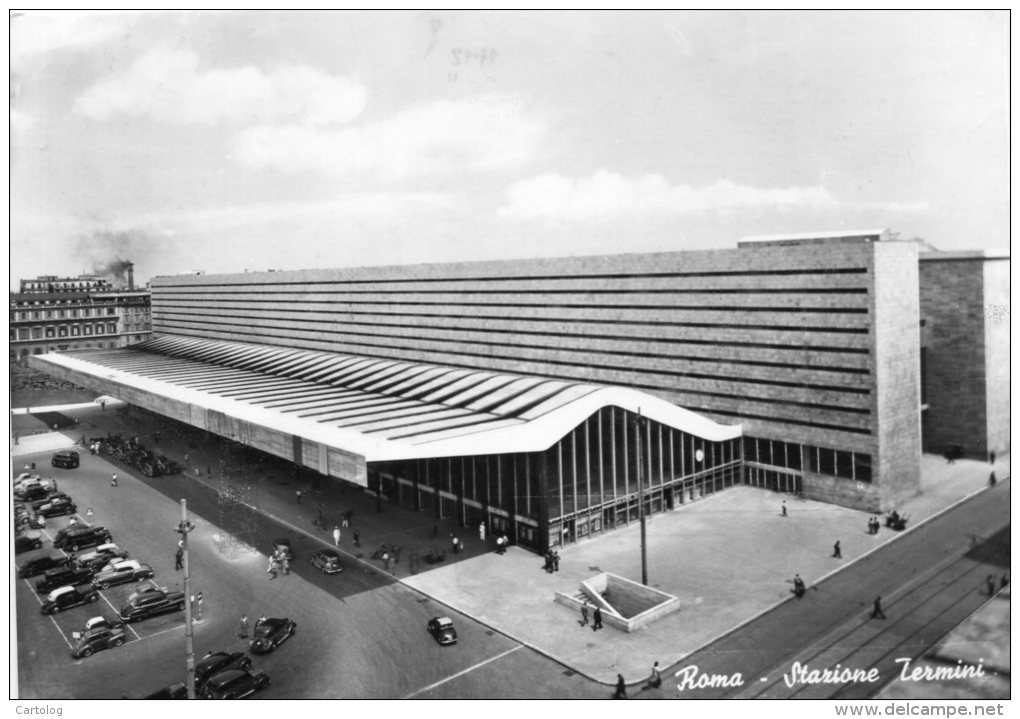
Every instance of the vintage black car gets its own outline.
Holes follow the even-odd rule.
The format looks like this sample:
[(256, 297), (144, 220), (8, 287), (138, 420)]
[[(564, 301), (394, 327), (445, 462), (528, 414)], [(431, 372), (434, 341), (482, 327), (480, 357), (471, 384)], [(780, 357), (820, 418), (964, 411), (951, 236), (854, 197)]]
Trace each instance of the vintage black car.
[(80, 461), (79, 452), (71, 450), (63, 450), (52, 455), (51, 464), (53, 467), (66, 468), (70, 469), (79, 467)]
[(38, 484), (32, 484), (14, 493), (16, 499), (25, 502), (33, 502), (38, 500), (47, 498), (51, 493), (46, 487)]
[(57, 555), (50, 555), (31, 560), (20, 568), (18, 574), (22, 578), (30, 578), (40, 575), (49, 570), (64, 567), (71, 563), (71, 559), (69, 556)]
[(94, 602), (99, 599), (99, 594), (90, 586), (86, 585), (81, 587), (63, 586), (52, 591), (42, 605), (41, 610), (44, 615), (52, 614), (85, 604)]
[(20, 553), (41, 548), (43, 544), (42, 539), (37, 535), (20, 535), (15, 540), (15, 553)]
[(128, 559), (112, 561), (101, 570), (95, 574), (92, 580), (93, 586), (100, 589), (107, 589), (111, 586), (140, 580), (153, 577), (155, 572), (150, 565), (143, 564), (135, 560)]
[(71, 564), (45, 571), (41, 578), (36, 583), (36, 591), (40, 593), (49, 592), (60, 587), (71, 585), (85, 584), (90, 582), (93, 573), (90, 569), (77, 567)]
[(71, 653), (75, 658), (88, 657), (94, 653), (112, 647), (118, 647), (124, 644), (126, 640), (125, 633), (123, 626), (117, 627), (97, 626), (82, 633), (76, 633), (75, 642)]
[(251, 668), (245, 670), (235, 669), (220, 673), (210, 679), (206, 684), (203, 691), (205, 697), (211, 699), (239, 699), (250, 695), (271, 683), (269, 677), (261, 669)]
[(201, 689), (207, 681), (216, 675), (231, 669), (246, 669), (252, 666), (252, 660), (248, 655), (242, 652), (217, 652), (208, 654), (195, 666), (195, 681), (197, 689)]
[(185, 596), (183, 592), (154, 588), (133, 593), (121, 608), (119, 614), (120, 619), (129, 623), (166, 613), (183, 610), (185, 606)]
[(456, 643), (458, 638), (457, 633), (450, 618), (446, 617), (436, 617), (429, 620), (427, 627), (428, 631), (440, 645), (448, 645)]
[(111, 562), (120, 559), (126, 559), (129, 555), (127, 551), (119, 548), (115, 543), (106, 543), (96, 547), (91, 551), (77, 557), (75, 561), (79, 567), (86, 567), (90, 568), (94, 571), (98, 571)]
[(70, 503), (73, 501), (70, 496), (63, 492), (55, 492), (44, 498), (31, 502), (32, 509), (37, 511), (39, 508), (49, 503), (55, 502), (63, 502)]
[(75, 552), (82, 548), (87, 548), (111, 542), (112, 536), (106, 528), (99, 526), (87, 527), (81, 526), (65, 527), (59, 531), (53, 541), (54, 547)]
[(179, 682), (170, 685), (152, 694), (146, 696), (144, 699), (151, 700), (166, 700), (187, 699), (187, 687), (185, 683)]
[(311, 559), (311, 564), (325, 574), (334, 574), (343, 572), (343, 568), (341, 562), (340, 554), (333, 550), (323, 549), (314, 553)]
[(77, 513), (77, 505), (72, 502), (66, 495), (53, 495), (46, 501), (41, 503), (35, 510), (37, 517), (42, 517), (49, 518), (67, 515), (71, 515)]
[(268, 618), (261, 619), (256, 623), (250, 645), (252, 652), (259, 654), (269, 653), (293, 635), (297, 625), (288, 618)]

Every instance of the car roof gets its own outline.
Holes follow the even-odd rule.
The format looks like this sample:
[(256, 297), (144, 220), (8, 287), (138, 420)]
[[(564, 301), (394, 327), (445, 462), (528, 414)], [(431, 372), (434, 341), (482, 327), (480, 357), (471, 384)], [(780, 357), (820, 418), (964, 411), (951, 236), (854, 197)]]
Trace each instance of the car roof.
[(438, 617), (434, 618), (434, 622), (435, 620), (439, 625), (452, 624), (452, 619), (445, 617)]
[(68, 585), (57, 588), (51, 591), (47, 597), (47, 601), (53, 601), (59, 596), (65, 594), (74, 590), (74, 587)]
[(209, 679), (208, 684), (209, 685), (217, 687), (222, 687), (248, 674), (245, 670), (237, 669), (230, 669), (219, 673)]

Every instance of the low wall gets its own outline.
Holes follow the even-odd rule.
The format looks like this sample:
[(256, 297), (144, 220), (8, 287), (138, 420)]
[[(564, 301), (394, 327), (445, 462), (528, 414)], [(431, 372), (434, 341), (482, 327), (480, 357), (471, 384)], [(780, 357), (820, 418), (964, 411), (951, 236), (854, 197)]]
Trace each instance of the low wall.
[(603, 613), (602, 624), (627, 632), (633, 632), (681, 608), (679, 599), (666, 593), (609, 573), (603, 573), (581, 583), (581, 595), (569, 596), (561, 592), (555, 592), (554, 601), (569, 607), (580, 615), (583, 604), (599, 606)]

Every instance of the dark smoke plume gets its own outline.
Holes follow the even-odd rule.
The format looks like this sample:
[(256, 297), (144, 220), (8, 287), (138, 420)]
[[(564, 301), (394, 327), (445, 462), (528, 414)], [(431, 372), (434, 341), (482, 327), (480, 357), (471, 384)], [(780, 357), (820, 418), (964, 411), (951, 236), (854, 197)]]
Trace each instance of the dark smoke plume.
[(96, 231), (89, 235), (79, 236), (75, 250), (75, 255), (84, 265), (85, 272), (109, 279), (115, 287), (126, 287), (128, 283), (127, 267), (139, 264), (151, 250), (153, 240), (145, 231), (135, 230), (127, 231)]

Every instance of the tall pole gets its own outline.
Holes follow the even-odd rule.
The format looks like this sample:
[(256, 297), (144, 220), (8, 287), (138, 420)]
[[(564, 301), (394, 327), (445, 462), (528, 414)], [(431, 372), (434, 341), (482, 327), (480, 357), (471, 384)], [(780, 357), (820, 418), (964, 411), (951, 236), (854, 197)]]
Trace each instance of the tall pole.
[(644, 508), (644, 484), (643, 479), (644, 465), (643, 456), (642, 419), (641, 410), (639, 406), (637, 418), (637, 458), (638, 466), (637, 471), (640, 529), (642, 584), (648, 586), (647, 555), (646, 530), (646, 518)]
[(189, 564), (188, 535), (194, 527), (187, 519), (186, 499), (182, 498), (180, 502), (181, 506), (181, 521), (177, 531), (182, 537), (184, 584), (185, 610), (186, 664), (187, 673), (186, 678), (187, 695), (188, 699), (195, 699), (195, 663), (193, 635), (193, 624), (191, 594), (191, 586)]

